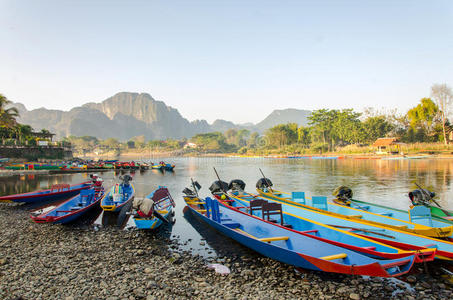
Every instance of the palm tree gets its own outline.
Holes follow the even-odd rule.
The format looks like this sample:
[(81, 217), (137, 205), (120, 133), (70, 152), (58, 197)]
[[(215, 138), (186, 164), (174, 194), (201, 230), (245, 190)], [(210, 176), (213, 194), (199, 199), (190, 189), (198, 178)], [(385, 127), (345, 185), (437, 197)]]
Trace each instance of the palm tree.
[(31, 136), (33, 130), (31, 126), (29, 125), (17, 124), (15, 128), (16, 134), (16, 138), (18, 138), (20, 142), (24, 142), (24, 140)]
[(14, 128), (16, 124), (17, 124), (16, 119), (19, 115), (19, 113), (18, 109), (14, 107), (6, 108), (6, 106), (12, 103), (11, 101), (6, 98), (3, 94), (0, 94), (0, 127), (13, 128)]

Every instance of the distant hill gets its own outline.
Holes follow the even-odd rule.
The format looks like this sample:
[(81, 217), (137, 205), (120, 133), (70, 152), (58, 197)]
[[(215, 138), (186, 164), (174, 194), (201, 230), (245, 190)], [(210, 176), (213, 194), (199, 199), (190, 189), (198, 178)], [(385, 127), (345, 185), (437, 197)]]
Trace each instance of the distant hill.
[(308, 118), (312, 112), (308, 110), (288, 109), (283, 110), (275, 110), (268, 116), (262, 121), (256, 124), (255, 127), (258, 132), (262, 132), (269, 128), (279, 124), (294, 123), (304, 126), (308, 126)]
[(307, 125), (307, 117), (311, 111), (293, 109), (275, 110), (261, 122), (255, 125), (249, 124), (238, 125), (226, 120), (216, 120), (212, 125), (204, 120), (198, 120), (191, 122), (181, 116), (177, 109), (167, 106), (164, 102), (156, 100), (146, 93), (139, 93), (121, 92), (99, 103), (88, 103), (74, 108), (69, 111), (53, 110), (41, 108), (28, 111), (24, 105), (20, 103), (13, 104), (20, 112), (19, 122), (31, 125), (35, 130), (48, 129), (59, 137), (74, 135), (79, 136), (88, 135), (103, 139), (113, 137), (124, 141), (136, 136), (144, 135), (146, 139), (189, 138), (196, 134), (217, 131), (223, 132), (231, 128), (240, 129), (244, 128), (262, 133), (267, 129), (277, 124), (293, 122), (303, 125)]

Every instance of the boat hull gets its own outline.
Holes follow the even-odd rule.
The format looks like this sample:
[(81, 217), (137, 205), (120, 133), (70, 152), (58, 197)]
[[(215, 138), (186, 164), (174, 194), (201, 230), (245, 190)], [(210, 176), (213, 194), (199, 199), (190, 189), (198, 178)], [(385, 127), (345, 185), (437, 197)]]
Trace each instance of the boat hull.
[[(410, 256), (415, 254), (417, 263), (420, 262), (431, 261), (435, 258), (436, 249), (412, 250), (402, 250), (384, 243), (375, 241), (343, 230), (332, 227), (298, 216), (290, 214), (284, 214), (284, 224), (288, 224), (292, 227), (287, 230), (293, 230), (301, 234), (306, 235), (318, 240), (355, 251), (374, 258), (385, 259), (392, 259)], [(220, 200), (221, 204), (231, 209), (236, 209), (241, 211), (242, 207), (249, 207), (249, 201), (255, 199), (252, 197), (232, 195), (228, 197), (235, 201), (227, 203)], [(256, 211), (255, 216), (262, 218), (260, 211)], [(276, 226), (282, 226), (278, 224), (273, 224)]]
[(7, 202), (30, 203), (45, 202), (57, 200), (72, 197), (78, 194), (83, 190), (91, 187), (91, 182), (85, 182), (80, 184), (71, 186), (69, 189), (59, 190), (52, 190), (50, 189), (33, 192), (13, 195), (4, 196), (0, 197), (0, 202)]
[(39, 215), (32, 215), (31, 217), (34, 222), (39, 223), (67, 224), (82, 218), (86, 214), (95, 209), (99, 207), (100, 201), (104, 194), (104, 192), (102, 189), (93, 199), (90, 203), (83, 206), (78, 206), (83, 202), (83, 198), (81, 194), (73, 197), (62, 203), (55, 208), (49, 211)]
[[(343, 228), (349, 230), (354, 233), (358, 233), (363, 236), (380, 238), (390, 245), (394, 242), (402, 243), (424, 248), (425, 249), (432, 248), (437, 248), (436, 258), (446, 259), (450, 260), (453, 259), (453, 242), (420, 235), (387, 227), (374, 224), (369, 224), (358, 219), (356, 220), (344, 218), (317, 211), (292, 204), (272, 198), (265, 197), (263, 199), (282, 204), (284, 214), (293, 214), (322, 223), (339, 228)], [(438, 251), (443, 251), (447, 255), (443, 256), (437, 255)]]
[[(330, 202), (328, 204), (328, 210), (322, 210), (309, 205), (292, 201), (289, 194), (279, 191), (269, 192), (265, 192), (261, 189), (257, 189), (259, 194), (267, 199), (273, 199), (312, 210), (319, 211), (341, 217), (351, 219), (357, 219), (358, 216), (362, 221), (370, 224), (382, 226), (431, 237), (439, 237), (443, 238), (452, 236), (453, 232), (453, 226), (447, 222), (433, 221), (434, 228), (423, 224), (414, 223), (400, 219), (395, 218), (388, 216), (338, 204)], [(402, 217), (399, 213), (398, 217)]]
[[(409, 271), (414, 261), (414, 256), (395, 260), (378, 261), (347, 249), (324, 243), (277, 227), (272, 224), (265, 223), (256, 218), (237, 212), (229, 210), (225, 211), (228, 208), (220, 207), (220, 215), (233, 222), (233, 224), (240, 224), (241, 228), (247, 229), (256, 228), (263, 234), (282, 236), (288, 238), (286, 242), (278, 237), (269, 242), (262, 241), (258, 238), (244, 231), (232, 229), (218, 221), (216, 221), (197, 211), (198, 209), (189, 204), (188, 206), (193, 214), (206, 223), (223, 234), (233, 239), (247, 247), (267, 257), (298, 267), (312, 270), (330, 272), (360, 275), (387, 277), (399, 276)], [(331, 255), (334, 253), (341, 253), (349, 258), (345, 264), (346, 260), (332, 259), (338, 255)], [(308, 252), (316, 253), (317, 257), (294, 250), (289, 249), (304, 249)], [(396, 269), (395, 265), (399, 265)]]

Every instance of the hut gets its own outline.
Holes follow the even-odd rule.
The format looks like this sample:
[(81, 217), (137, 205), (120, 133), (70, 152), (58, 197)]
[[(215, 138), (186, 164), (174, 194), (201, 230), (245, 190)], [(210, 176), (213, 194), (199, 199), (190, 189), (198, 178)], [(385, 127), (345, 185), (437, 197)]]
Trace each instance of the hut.
[(390, 152), (391, 153), (399, 153), (400, 151), (400, 147), (402, 143), (399, 142), (397, 138), (378, 138), (374, 143), (372, 146), (377, 148), (376, 154), (386, 154)]

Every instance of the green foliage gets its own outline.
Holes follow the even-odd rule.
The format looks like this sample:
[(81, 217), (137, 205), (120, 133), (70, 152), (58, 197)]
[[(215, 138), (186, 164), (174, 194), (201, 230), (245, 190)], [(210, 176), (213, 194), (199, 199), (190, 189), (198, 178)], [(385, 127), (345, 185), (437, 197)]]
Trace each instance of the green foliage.
[(368, 117), (363, 123), (364, 136), (363, 141), (368, 143), (372, 143), (379, 138), (385, 137), (388, 133), (392, 131), (394, 127), (390, 122), (388, 122), (386, 116), (374, 116), (372, 117)]
[(293, 123), (289, 123), (287, 124), (283, 124), (277, 125), (267, 130), (265, 136), (270, 146), (281, 148), (281, 147), (295, 143), (298, 141), (298, 125)]
[(211, 132), (213, 133), (200, 134), (196, 135), (190, 139), (192, 143), (197, 144), (197, 148), (205, 152), (232, 152), (236, 150), (236, 146), (226, 142), (226, 137), (220, 132)]

